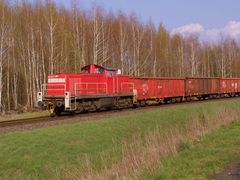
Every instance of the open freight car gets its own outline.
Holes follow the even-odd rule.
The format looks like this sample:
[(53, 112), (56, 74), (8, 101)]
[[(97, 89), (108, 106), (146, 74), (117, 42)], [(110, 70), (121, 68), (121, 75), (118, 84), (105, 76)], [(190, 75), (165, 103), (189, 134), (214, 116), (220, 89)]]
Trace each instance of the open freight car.
[(187, 77), (185, 80), (185, 97), (188, 99), (195, 97), (199, 99), (205, 99), (211, 97), (217, 97), (221, 93), (220, 84), (220, 78), (203, 78)]
[(160, 103), (164, 102), (165, 103), (171, 101), (182, 101), (182, 100), (184, 96), (184, 87), (185, 87), (184, 83), (185, 79), (183, 78), (158, 78), (138, 77), (132, 77), (129, 79), (133, 82), (134, 86), (135, 93), (137, 97), (137, 103), (141, 105), (151, 104), (154, 103), (158, 102)]
[(240, 93), (240, 79), (238, 78), (221, 78), (220, 81), (220, 91), (223, 97), (224, 96), (232, 96), (239, 95)]

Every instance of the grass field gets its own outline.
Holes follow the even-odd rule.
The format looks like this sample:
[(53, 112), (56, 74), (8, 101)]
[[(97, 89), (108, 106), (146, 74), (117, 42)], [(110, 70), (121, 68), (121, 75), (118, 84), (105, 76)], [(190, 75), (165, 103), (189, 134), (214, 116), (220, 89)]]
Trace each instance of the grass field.
[[(103, 178), (130, 177), (134, 178), (147, 177), (151, 178), (160, 177), (158, 168), (160, 160), (169, 158), (169, 165), (172, 157), (178, 156), (178, 152), (184, 155), (186, 147), (195, 148), (190, 145), (204, 135), (222, 126), (240, 118), (240, 101), (236, 100), (221, 101), (189, 106), (185, 105), (174, 108), (154, 110), (152, 111), (119, 117), (110, 118), (99, 121), (91, 121), (53, 127), (22, 132), (0, 135), (0, 177), (7, 179), (13, 178), (60, 179), (89, 177), (87, 178)], [(150, 171), (154, 174), (146, 174)]]
[(1, 115), (0, 117), (0, 121), (15, 120), (24, 119), (28, 119), (40, 117), (49, 116), (50, 113), (47, 111), (41, 111), (39, 112), (29, 112), (18, 114), (17, 114)]
[(235, 122), (211, 133), (205, 137), (200, 140), (202, 141), (197, 141), (191, 144), (186, 144), (184, 149), (175, 157), (162, 160), (161, 164), (157, 165), (155, 170), (150, 173), (145, 173), (142, 175), (142, 179), (211, 179), (212, 175), (223, 170), (227, 165), (240, 159), (240, 140), (239, 136), (240, 132), (240, 122)]

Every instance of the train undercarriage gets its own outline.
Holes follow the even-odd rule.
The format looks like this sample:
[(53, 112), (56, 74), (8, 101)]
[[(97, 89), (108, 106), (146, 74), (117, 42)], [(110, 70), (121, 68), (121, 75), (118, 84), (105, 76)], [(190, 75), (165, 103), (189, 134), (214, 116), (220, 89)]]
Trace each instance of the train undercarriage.
[(46, 97), (42, 100), (42, 104), (41, 105), (43, 109), (46, 109), (50, 111), (52, 116), (58, 115), (59, 116), (66, 112), (69, 113), (82, 113), (98, 111), (112, 109), (118, 109), (129, 108), (134, 106), (133, 100), (133, 96), (131, 95), (126, 95), (122, 96), (100, 96), (94, 97), (96, 96), (80, 97), (71, 97), (68, 99), (66, 104), (66, 98), (62, 97), (54, 98), (50, 97)]

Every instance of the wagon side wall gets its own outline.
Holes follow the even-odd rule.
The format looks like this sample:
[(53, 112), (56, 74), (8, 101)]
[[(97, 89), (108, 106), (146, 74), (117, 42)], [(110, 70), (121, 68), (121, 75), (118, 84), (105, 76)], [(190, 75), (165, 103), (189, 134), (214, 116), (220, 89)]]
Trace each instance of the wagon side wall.
[(169, 98), (180, 97), (184, 96), (184, 79), (177, 79), (157, 78), (143, 78), (139, 77), (135, 78), (132, 77), (131, 79), (134, 84), (134, 88), (137, 90), (137, 94), (138, 100), (155, 99), (160, 99)]
[(186, 96), (198, 96), (218, 94), (220, 91), (220, 85), (219, 78), (186, 78), (185, 85), (185, 90)]

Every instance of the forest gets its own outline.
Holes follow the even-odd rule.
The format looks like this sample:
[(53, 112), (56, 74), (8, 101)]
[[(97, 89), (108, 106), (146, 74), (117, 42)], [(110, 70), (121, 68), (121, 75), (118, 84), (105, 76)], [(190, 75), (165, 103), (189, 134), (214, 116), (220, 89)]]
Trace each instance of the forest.
[(178, 34), (173, 35), (167, 30), (163, 24), (155, 25), (151, 20), (144, 22), (137, 16), (134, 13), (127, 15), (121, 11), (115, 13), (108, 11), (98, 6), (93, 6), (91, 10), (85, 10), (81, 8), (81, 4), (73, 3), (71, 8), (58, 5), (51, 1), (31, 3), (27, 1), (23, 1), (12, 4), (7, 1), (0, 0), (0, 113), (8, 113), (12, 111), (26, 111), (34, 109), (37, 106), (36, 101), (36, 93), (41, 90), (41, 85), (46, 82), (48, 74), (64, 72), (80, 72), (81, 67), (91, 63), (114, 67), (121, 69), (122, 73), (134, 76), (171, 77), (183, 77), (187, 76), (200, 77), (240, 77), (240, 43), (229, 37), (223, 37), (216, 42), (203, 42), (197, 35), (185, 36)]

